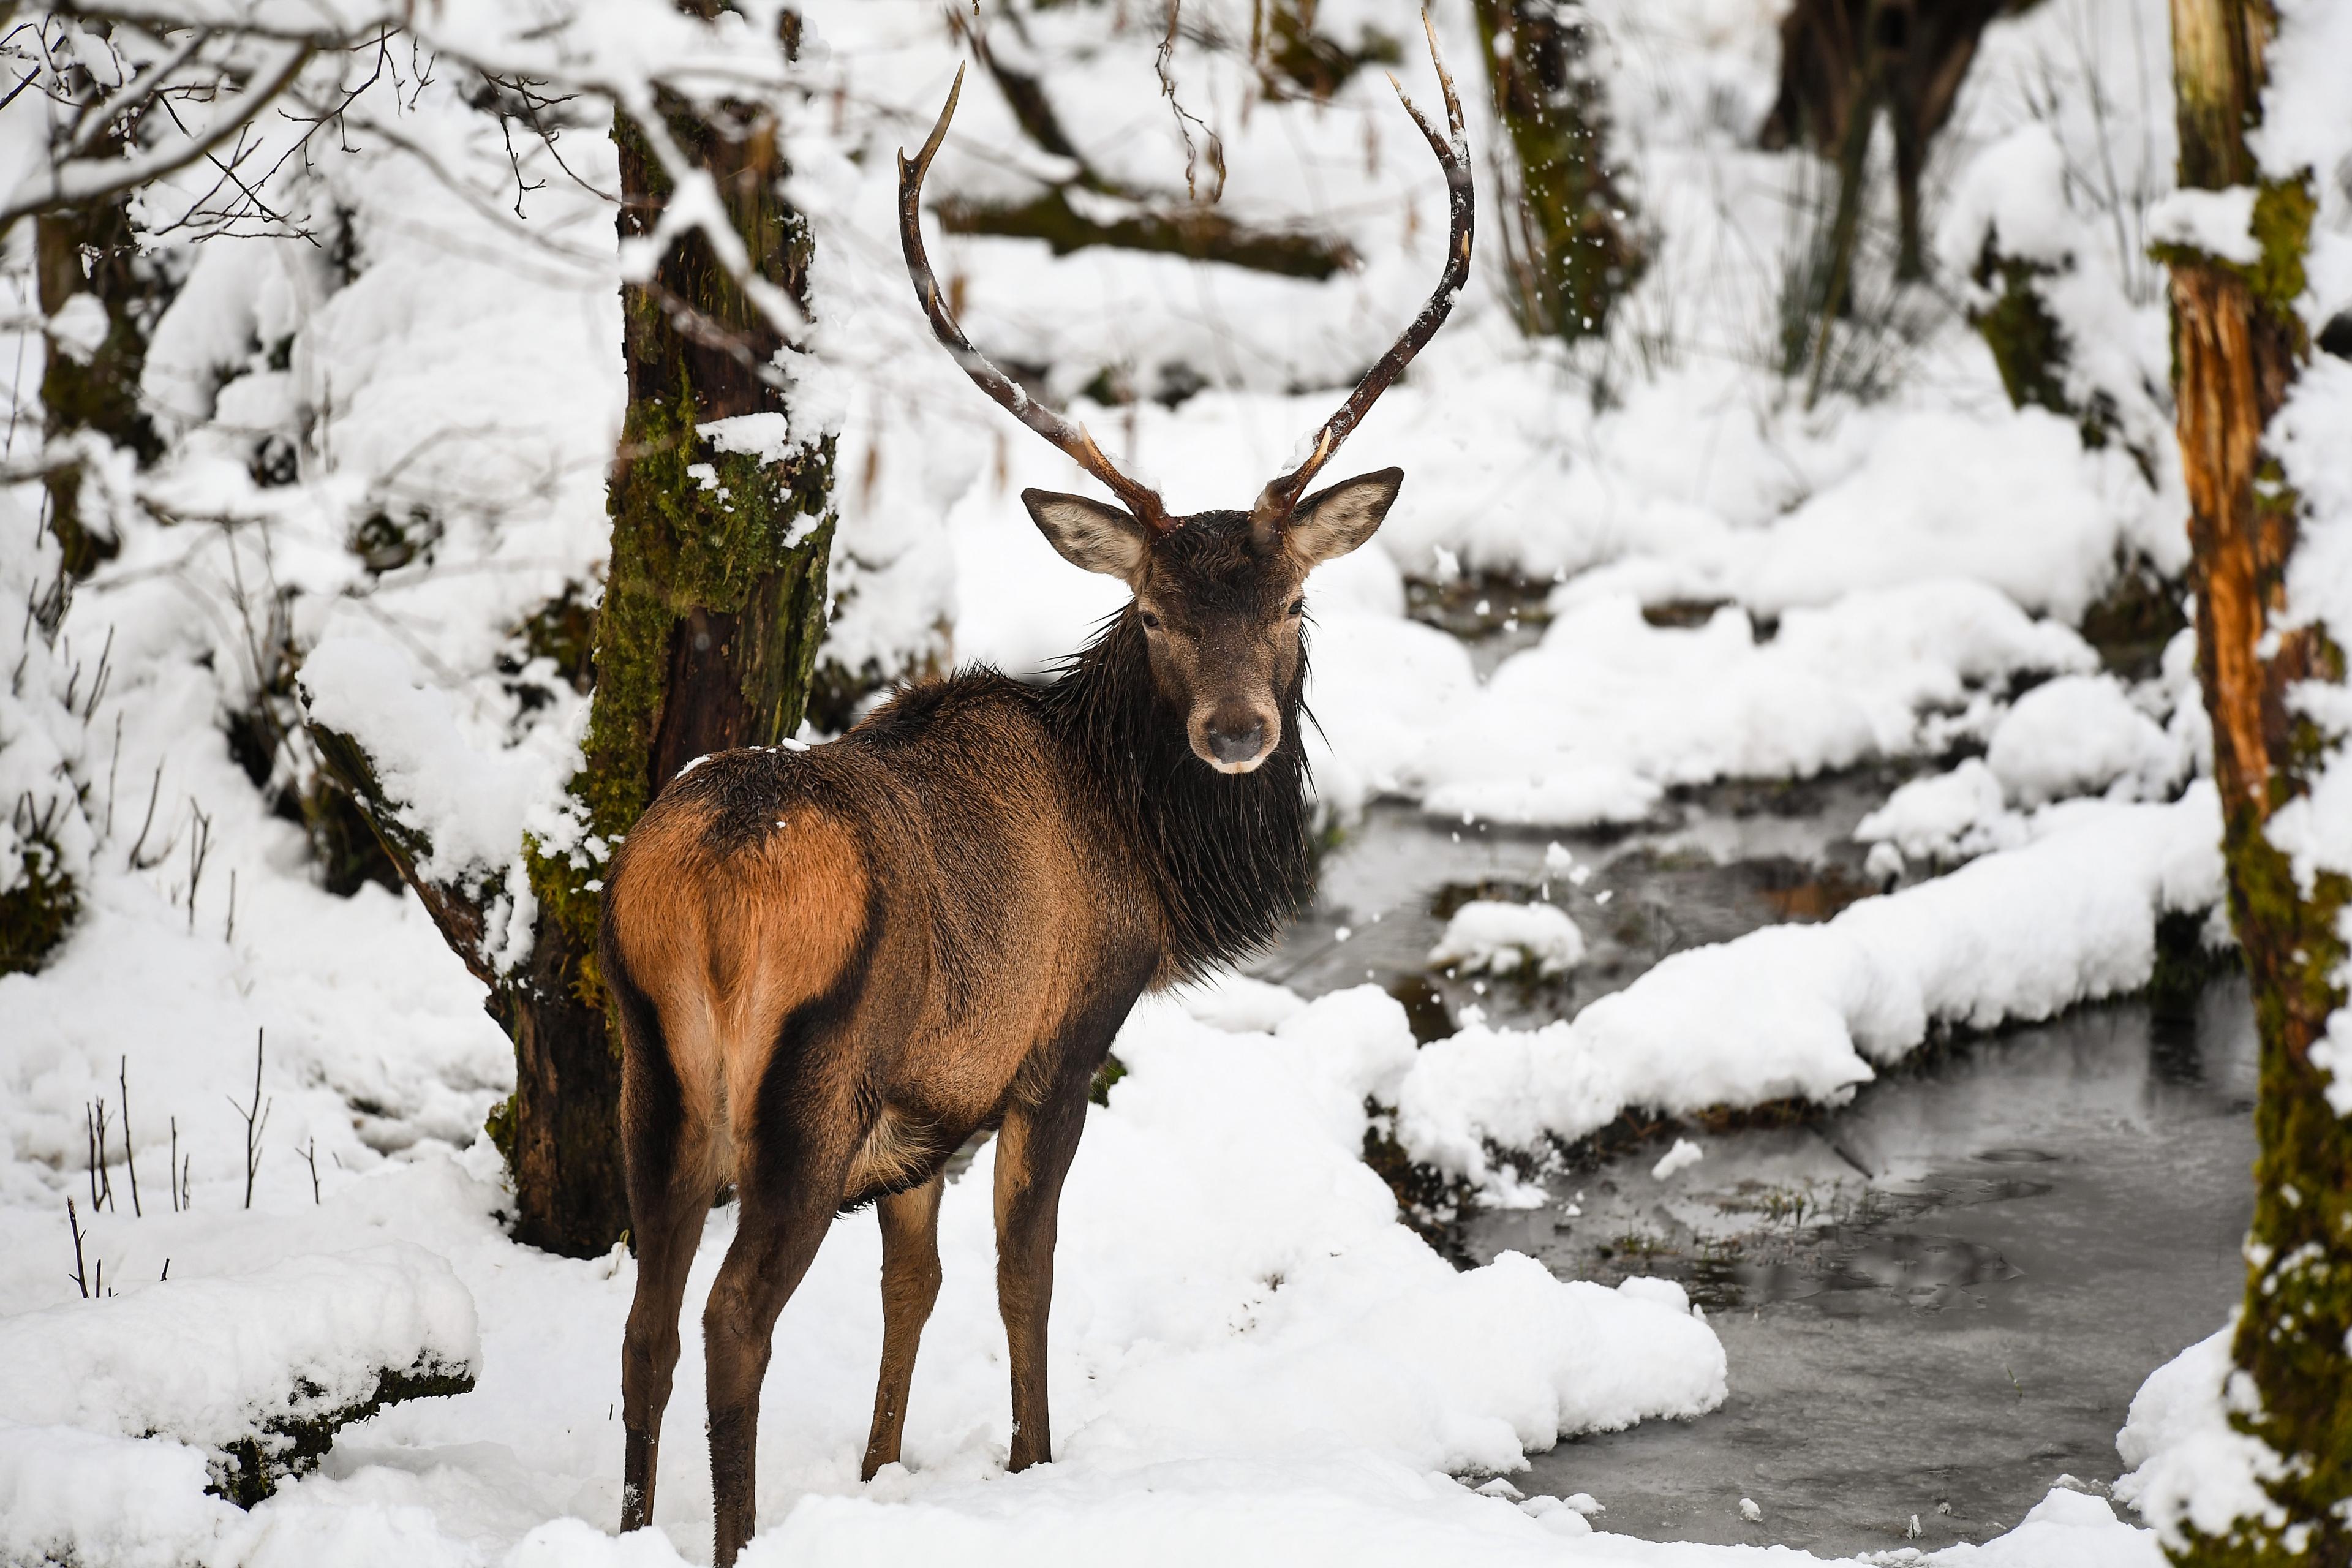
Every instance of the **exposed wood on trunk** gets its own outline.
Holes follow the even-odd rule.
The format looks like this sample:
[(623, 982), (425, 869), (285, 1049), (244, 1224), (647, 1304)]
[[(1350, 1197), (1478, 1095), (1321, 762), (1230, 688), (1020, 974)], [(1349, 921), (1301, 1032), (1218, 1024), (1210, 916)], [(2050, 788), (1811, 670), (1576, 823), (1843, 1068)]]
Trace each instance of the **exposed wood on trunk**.
[(2334, 1112), (2310, 1048), (2346, 999), (2339, 980), (2346, 954), (2339, 924), (2352, 885), (2335, 872), (2302, 883), (2265, 831), (2278, 809), (2306, 791), (2326, 742), (2286, 701), (2297, 682), (2344, 680), (2344, 654), (2315, 626), (2278, 626), (2302, 504), (2263, 444), (2267, 425), (2285, 401), (2309, 346), (2296, 308), (2312, 204), (2307, 180), (2263, 180), (2245, 140), (2257, 117), (2271, 17), (2260, 0), (2175, 0), (2172, 8), (2182, 185), (2209, 188), (2258, 183), (2253, 229), (2263, 253), (2252, 266), (2238, 266), (2185, 247), (2164, 248), (2171, 271), (2178, 431), (2189, 506), (2200, 678), (2213, 733), (2215, 777), (2222, 800), (2231, 914), (2252, 983), (2261, 1041), (2256, 1208), (2249, 1239), (2250, 1276), (2232, 1353), (2261, 1395), (2259, 1414), (2232, 1416), (2287, 1462), (2267, 1489), (2282, 1517), (2277, 1526), (2241, 1519), (2225, 1537), (2189, 1531), (2178, 1563), (2212, 1565), (2352, 1561), (2352, 1524), (2338, 1505), (2352, 1485), (2352, 1122)]

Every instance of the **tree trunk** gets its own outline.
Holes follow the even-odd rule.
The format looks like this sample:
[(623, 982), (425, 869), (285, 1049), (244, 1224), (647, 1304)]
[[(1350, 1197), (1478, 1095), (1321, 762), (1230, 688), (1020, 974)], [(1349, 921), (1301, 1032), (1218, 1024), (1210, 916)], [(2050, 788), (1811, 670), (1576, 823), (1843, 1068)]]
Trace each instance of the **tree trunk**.
[(1477, 0), (1475, 8), (1495, 107), (1514, 152), (1504, 176), (1517, 187), (1506, 193), (1505, 254), (1513, 277), (1520, 329), (1529, 336), (1556, 335), (1570, 341), (1604, 332), (1610, 310), (1640, 276), (1643, 259), (1628, 228), (1629, 201), (1615, 183), (1606, 157), (1606, 94), (1589, 71), (1590, 26), (1579, 7), (1563, 0)]
[[(91, 353), (50, 333), (41, 386), (45, 437), (55, 443), (89, 430), (132, 451), (142, 466), (161, 455), (162, 442), (139, 401), (149, 331), (165, 300), (158, 279), (141, 266), (125, 196), (90, 205), (41, 214), (34, 221), (38, 302), (45, 318), (55, 319), (78, 295), (89, 295), (103, 310), (106, 333)], [(110, 521), (90, 518), (82, 503), (83, 476), (79, 464), (51, 470), (46, 478), (50, 526), (61, 542), (68, 582), (82, 578), (120, 549)]]
[[(614, 523), (611, 564), (597, 623), (594, 689), (583, 770), (571, 787), (594, 838), (616, 843), (667, 781), (698, 755), (730, 747), (776, 744), (799, 727), (824, 624), (833, 441), (803, 442), (781, 459), (719, 449), (701, 431), (715, 420), (788, 413), (774, 362), (783, 342), (697, 232), (674, 244), (646, 284), (624, 287), (624, 340), (630, 396), (607, 499)], [(557, 1251), (583, 1255), (607, 1248), (627, 1226), (617, 1127), (619, 1061), (593, 952), (602, 865), (589, 856), (545, 853), (534, 843), (529, 859), (541, 910), (528, 978), (507, 998), (519, 1075), (505, 1129), (519, 1199), (517, 1238)], [(746, 108), (708, 119), (668, 99), (659, 104), (669, 136), (714, 179), (758, 274), (796, 300), (806, 300), (807, 231), (777, 192), (786, 172), (772, 120)], [(653, 232), (671, 192), (638, 126), (617, 116), (625, 240)]]
[[(2296, 549), (2301, 503), (2263, 444), (2266, 425), (2284, 403), (2309, 348), (2296, 308), (2313, 202), (2306, 173), (2294, 182), (2262, 181), (2253, 216), (2261, 258), (2242, 267), (2184, 246), (2161, 248), (2171, 271), (2178, 427), (2189, 503), (2201, 684), (2211, 721), (2232, 919), (2253, 988), (2261, 1042), (2256, 1207), (2248, 1246), (2251, 1271), (2232, 1355), (2261, 1395), (2260, 1413), (2232, 1419), (2289, 1462), (2266, 1487), (2283, 1519), (2241, 1520), (2224, 1538), (2189, 1531), (2176, 1561), (2203, 1564), (2352, 1563), (2352, 1523), (2336, 1508), (2352, 1490), (2352, 1126), (2325, 1096), (2330, 1077), (2310, 1054), (2346, 997), (2339, 980), (2346, 953), (2338, 924), (2352, 882), (2326, 871), (2305, 887), (2266, 831), (2276, 811), (2306, 793), (2328, 750), (2310, 721), (2287, 701), (2295, 682), (2344, 680), (2344, 655), (2316, 626), (2280, 627), (2288, 562)], [(2217, 188), (2259, 180), (2245, 134), (2257, 121), (2271, 16), (2260, 0), (2174, 0), (2172, 11), (2181, 185)]]
[[(516, 1239), (562, 1254), (593, 1257), (624, 1237), (628, 1221), (618, 1128), (619, 1055), (594, 953), (604, 860), (664, 785), (695, 757), (722, 748), (778, 743), (799, 728), (825, 621), (834, 438), (781, 440), (788, 404), (776, 362), (784, 343), (698, 231), (677, 239), (646, 281), (622, 289), (628, 402), (607, 494), (614, 538), (603, 600), (595, 614), (593, 693), (582, 766), (568, 789), (585, 832), (581, 848), (522, 845), (538, 910), (528, 964), (502, 976), (484, 952), (484, 911), (462, 892), (419, 878), (422, 853), (352, 739), (313, 727), (327, 765), (355, 798), (450, 945), (492, 989), (488, 1007), (516, 1044), (516, 1092), (492, 1113), (489, 1131), (509, 1162), (517, 1192)], [(755, 270), (771, 286), (805, 304), (810, 239), (778, 192), (786, 172), (772, 118), (751, 105), (728, 105), (708, 117), (665, 95), (656, 103), (673, 142), (712, 178)], [(655, 231), (671, 190), (638, 125), (616, 114), (625, 241)], [(722, 450), (708, 430), (712, 421), (767, 415), (778, 426), (728, 444), (754, 450)]]

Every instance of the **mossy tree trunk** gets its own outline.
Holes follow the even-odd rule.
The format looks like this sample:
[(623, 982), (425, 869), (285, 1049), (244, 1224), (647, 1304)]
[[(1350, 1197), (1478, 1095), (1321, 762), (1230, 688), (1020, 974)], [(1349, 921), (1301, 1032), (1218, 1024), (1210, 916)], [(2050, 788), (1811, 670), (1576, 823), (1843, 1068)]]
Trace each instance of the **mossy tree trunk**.
[[(426, 886), (362, 757), (346, 739), (321, 734), (321, 750), (355, 795), (450, 943), (493, 988), (488, 1007), (516, 1044), (517, 1089), (491, 1120), (516, 1184), (516, 1239), (561, 1253), (587, 1257), (611, 1247), (628, 1226), (617, 1118), (620, 1062), (594, 953), (604, 850), (625, 836), (661, 788), (697, 755), (728, 747), (774, 744), (799, 728), (825, 621), (833, 440), (829, 436), (771, 453), (721, 450), (706, 432), (713, 421), (788, 414), (779, 335), (698, 231), (685, 231), (647, 279), (622, 289), (628, 402), (607, 495), (614, 530), (609, 569), (594, 631), (594, 684), (583, 767), (569, 787), (587, 835), (583, 848), (523, 847), (539, 908), (530, 957), (515, 973), (497, 975), (484, 957), (482, 912), (447, 888)], [(715, 181), (732, 226), (761, 279), (804, 303), (810, 244), (805, 225), (779, 195), (786, 169), (773, 118), (751, 105), (727, 105), (707, 114), (664, 94), (656, 102), (671, 141)], [(625, 240), (656, 230), (672, 189), (639, 124), (616, 115)]]
[[(596, 635), (596, 681), (582, 771), (571, 785), (591, 834), (609, 844), (624, 837), (660, 788), (697, 755), (730, 747), (774, 744), (798, 729), (824, 625), (826, 572), (833, 532), (830, 439), (800, 446), (782, 459), (718, 449), (701, 432), (714, 420), (788, 414), (777, 362), (783, 342), (698, 232), (674, 243), (646, 283), (624, 288), (624, 338), (630, 395), (608, 493), (614, 547)], [(510, 1026), (519, 1061), (508, 1151), (519, 1194), (518, 1238), (580, 1254), (609, 1247), (627, 1225), (617, 1126), (619, 1060), (593, 957), (601, 865), (588, 856), (541, 854), (530, 858), (541, 914), (527, 979), (512, 989)], [(670, 137), (714, 179), (758, 275), (803, 302), (810, 247), (804, 225), (778, 194), (786, 171), (773, 120), (746, 108), (707, 117), (667, 98), (659, 104)], [(617, 116), (625, 239), (652, 233), (671, 193), (638, 126)]]
[(1629, 203), (1608, 165), (1606, 91), (1591, 72), (1591, 25), (1580, 5), (1562, 0), (1475, 0), (1475, 11), (1495, 108), (1511, 145), (1503, 235), (1522, 331), (1531, 336), (1555, 335), (1570, 341), (1604, 332), (1611, 308), (1639, 277), (1643, 259), (1629, 227)]
[(2339, 1505), (2352, 1491), (2352, 1125), (2327, 1103), (2328, 1074), (2310, 1055), (2345, 994), (2337, 982), (2346, 956), (2338, 925), (2352, 883), (2329, 872), (2303, 886), (2265, 830), (2276, 811), (2306, 792), (2326, 747), (2288, 695), (2297, 682), (2344, 680), (2345, 656), (2318, 626), (2279, 626), (2302, 506), (2263, 439), (2310, 349), (2294, 303), (2305, 289), (2303, 261), (2314, 205), (2307, 172), (2293, 181), (2264, 180), (2249, 149), (2273, 19), (2261, 0), (2173, 0), (2172, 19), (2182, 186), (2254, 185), (2258, 260), (2245, 267), (2184, 247), (2161, 251), (2171, 270), (2178, 430), (2190, 508), (2200, 677), (2213, 731), (2215, 777), (2222, 801), (2231, 916), (2252, 981), (2261, 1039), (2256, 1207), (2248, 1248), (2251, 1273), (2232, 1353), (2260, 1394), (2260, 1412), (2232, 1417), (2287, 1462), (2267, 1487), (2284, 1519), (2242, 1520), (2225, 1538), (2190, 1532), (2176, 1561), (2199, 1564), (2352, 1563), (2352, 1523)]

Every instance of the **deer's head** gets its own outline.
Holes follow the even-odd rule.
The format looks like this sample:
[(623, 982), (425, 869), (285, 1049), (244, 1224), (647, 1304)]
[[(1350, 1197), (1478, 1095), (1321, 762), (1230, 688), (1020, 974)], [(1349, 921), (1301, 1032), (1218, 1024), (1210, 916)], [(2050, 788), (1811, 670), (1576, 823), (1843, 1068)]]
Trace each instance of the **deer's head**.
[(1468, 278), (1474, 220), (1474, 191), (1461, 108), (1430, 31), (1430, 46), (1447, 110), (1449, 135), (1442, 137), (1397, 89), (1447, 176), (1452, 223), (1445, 269), (1431, 300), (1319, 431), (1304, 462), (1265, 486), (1247, 511), (1214, 510), (1171, 518), (1157, 492), (1120, 473), (1082, 427), (1036, 400), (973, 347), (951, 314), (928, 262), (919, 226), (919, 192), (961, 96), (961, 68), (929, 137), (914, 159), (899, 155), (899, 215), (902, 247), (913, 282), (937, 337), (982, 390), (1100, 480), (1122, 504), (1032, 489), (1022, 496), (1034, 521), (1059, 554), (1086, 570), (1119, 577), (1136, 595), (1127, 613), (1141, 623), (1158, 689), (1184, 716), (1190, 746), (1203, 762), (1224, 773), (1249, 773), (1271, 754), (1282, 738), (1283, 694), (1291, 689), (1303, 657), (1304, 581), (1313, 566), (1360, 546), (1380, 525), (1402, 487), (1402, 470), (1391, 468), (1340, 482), (1308, 497), (1306, 489), (1337, 448), (1441, 325)]

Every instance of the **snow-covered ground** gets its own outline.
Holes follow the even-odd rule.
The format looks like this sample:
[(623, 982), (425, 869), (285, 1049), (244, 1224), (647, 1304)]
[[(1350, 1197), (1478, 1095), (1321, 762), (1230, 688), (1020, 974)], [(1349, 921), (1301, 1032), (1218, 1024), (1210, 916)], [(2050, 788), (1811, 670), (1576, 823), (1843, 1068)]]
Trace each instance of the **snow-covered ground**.
[[(1338, 822), (1389, 795), (1445, 816), (1564, 827), (1641, 820), (1678, 786), (1965, 756), (1896, 790), (1862, 836), (1904, 882), (1821, 926), (1779, 928), (1677, 956), (1577, 1017), (1528, 1032), (1478, 1026), (1416, 1051), (1402, 1008), (1370, 988), (1310, 1000), (1240, 982), (1139, 1009), (1116, 1049), (1129, 1072), (1091, 1114), (1066, 1199), (1055, 1296), (1056, 1463), (1004, 1474), (987, 1152), (950, 1189), (941, 1226), (948, 1284), (923, 1342), (906, 1466), (856, 1481), (879, 1332), (870, 1218), (843, 1220), (779, 1325), (747, 1562), (1627, 1562), (1697, 1568), (1764, 1560), (1754, 1549), (1655, 1544), (1606, 1533), (1580, 1508), (1478, 1488), (1570, 1433), (1700, 1416), (1740, 1372), (1677, 1289), (1552, 1279), (1520, 1258), (1457, 1273), (1402, 1224), (1360, 1153), (1379, 1124), (1435, 1169), (1511, 1202), (1554, 1141), (1633, 1110), (1835, 1100), (1945, 1026), (1990, 1027), (2144, 984), (2158, 918), (2212, 910), (2221, 888), (2188, 642), (2156, 677), (2106, 675), (2076, 627), (2127, 572), (2179, 573), (2162, 292), (2144, 258), (2172, 161), (2165, 17), (2154, 1), (2053, 0), (1989, 32), (1953, 125), (1937, 145), (1936, 247), (1948, 296), (1855, 326), (1853, 359), (1885, 373), (1810, 406), (1773, 362), (1778, 293), (1820, 174), (1804, 155), (1752, 150), (1769, 102), (1777, 8), (1767, 0), (1600, 0), (1601, 64), (1652, 265), (1606, 342), (1528, 344), (1512, 326), (1491, 247), (1451, 324), (1354, 437), (1335, 474), (1396, 462), (1409, 479), (1377, 544), (1322, 569), (1312, 586), (1320, 803)], [(619, 419), (618, 314), (605, 210), (558, 173), (527, 210), (566, 250), (454, 202), (414, 157), (367, 138), (323, 152), (283, 195), (348, 226), (347, 261), (299, 241), (217, 240), (181, 255), (182, 286), (157, 329), (146, 389), (172, 443), (163, 464), (136, 479), (150, 518), (79, 593), (56, 640), (0, 623), (0, 802), (54, 811), (56, 851), (84, 889), (71, 941), (43, 973), (0, 978), (0, 1559), (104, 1563), (657, 1563), (709, 1548), (696, 1313), (689, 1312), (655, 1532), (619, 1541), (619, 1331), (635, 1276), (626, 1255), (564, 1261), (516, 1247), (500, 1229), (501, 1170), (479, 1129), (512, 1060), (414, 900), (319, 886), (300, 827), (272, 813), (222, 731), (269, 702), (296, 718), (280, 648), (320, 718), (363, 737), (413, 818), (432, 828), (444, 871), (528, 899), (514, 872), (575, 763), (585, 700), (524, 660), (516, 628), (569, 584), (591, 584), (604, 543), (602, 478)], [(1444, 233), (1437, 179), (1376, 69), (1321, 105), (1255, 101), (1233, 57), (1178, 56), (1187, 100), (1219, 125), (1237, 216), (1342, 234), (1365, 260), (1327, 285), (1103, 251), (940, 237), (933, 258), (963, 290), (963, 322), (992, 353), (1045, 368), (1108, 445), (1164, 485), (1176, 510), (1243, 505), (1420, 302)], [(928, 124), (958, 58), (929, 0), (835, 0), (803, 7), (831, 77), (792, 145), (817, 237), (818, 359), (839, 374), (842, 518), (831, 657), (887, 675), (954, 655), (1033, 672), (1079, 644), (1118, 592), (1063, 564), (1028, 525), (1023, 486), (1083, 487), (1065, 460), (1014, 428), (937, 353), (897, 258), (890, 151)], [(1020, 55), (1093, 160), (1139, 184), (1169, 187), (1181, 165), (1172, 122), (1127, 8), (1039, 8)], [(471, 1366), (475, 1390), (346, 1428), (318, 1470), (245, 1513), (204, 1490), (214, 1450), (307, 1384), (357, 1390), (372, 1368), (439, 1361)], [(2069, 389), (2112, 405), (2116, 437), (2015, 409), (1950, 297), (1990, 233), (2049, 263), (2052, 308), (2074, 339)], [(2121, 1439), (2151, 1520), (2194, 1510), (2204, 1462), (2229, 1443), (2210, 1345), (2158, 1373)], [(2059, 1489), (2000, 1541), (1934, 1558), (1955, 1568), (2156, 1564), (2157, 1539), (2104, 1500)], [(1549, 626), (1488, 675), (1459, 641), (1407, 616), (1408, 584), (1468, 571), (1549, 582)], [(1572, 965), (1583, 949), (1564, 914), (1474, 905), (1447, 961)], [(933, 184), (943, 193), (1020, 193), (1009, 114), (970, 87)], [(2343, 365), (2320, 364), (2287, 416), (2306, 493), (2352, 511), (2341, 478)], [(409, 117), (487, 189), (508, 152), (452, 81), (409, 84)], [(31, 486), (0, 492), (0, 599), (29, 601), (56, 574)], [(1210, 388), (1173, 407), (1078, 398), (1107, 365), (1148, 384), (1182, 364)], [(431, 520), (415, 559), (368, 564), (351, 542), (372, 518)], [(1321, 25), (1351, 40), (1363, 25), (1411, 37), (1412, 8), (1392, 0), (1326, 0)], [(2345, 861), (2337, 801), (2285, 824), (2314, 866)], [(300, 480), (261, 486), (247, 468), (261, 436), (296, 441)], [(2293, 585), (2313, 611), (2352, 624), (2326, 556)], [(612, 149), (593, 126), (561, 142), (592, 184), (613, 184)], [(86, 1171), (94, 1105), (108, 1102), (111, 1204)], [(2315, 246), (2315, 289), (2352, 297), (2340, 239)], [(1458, 7), (1436, 21), (1466, 88), (1475, 36)], [(84, 1302), (67, 1199), (111, 1298)], [(247, 1205), (246, 1122), (225, 1099), (268, 1110)], [(714, 1270), (732, 1211), (712, 1214), (689, 1301)], [(29, 851), (22, 821), (0, 826), (0, 881)], [(39, 383), (40, 338), (18, 333), (14, 384)], [(1401, 73), (1424, 104), (1434, 95), (1409, 50)]]

